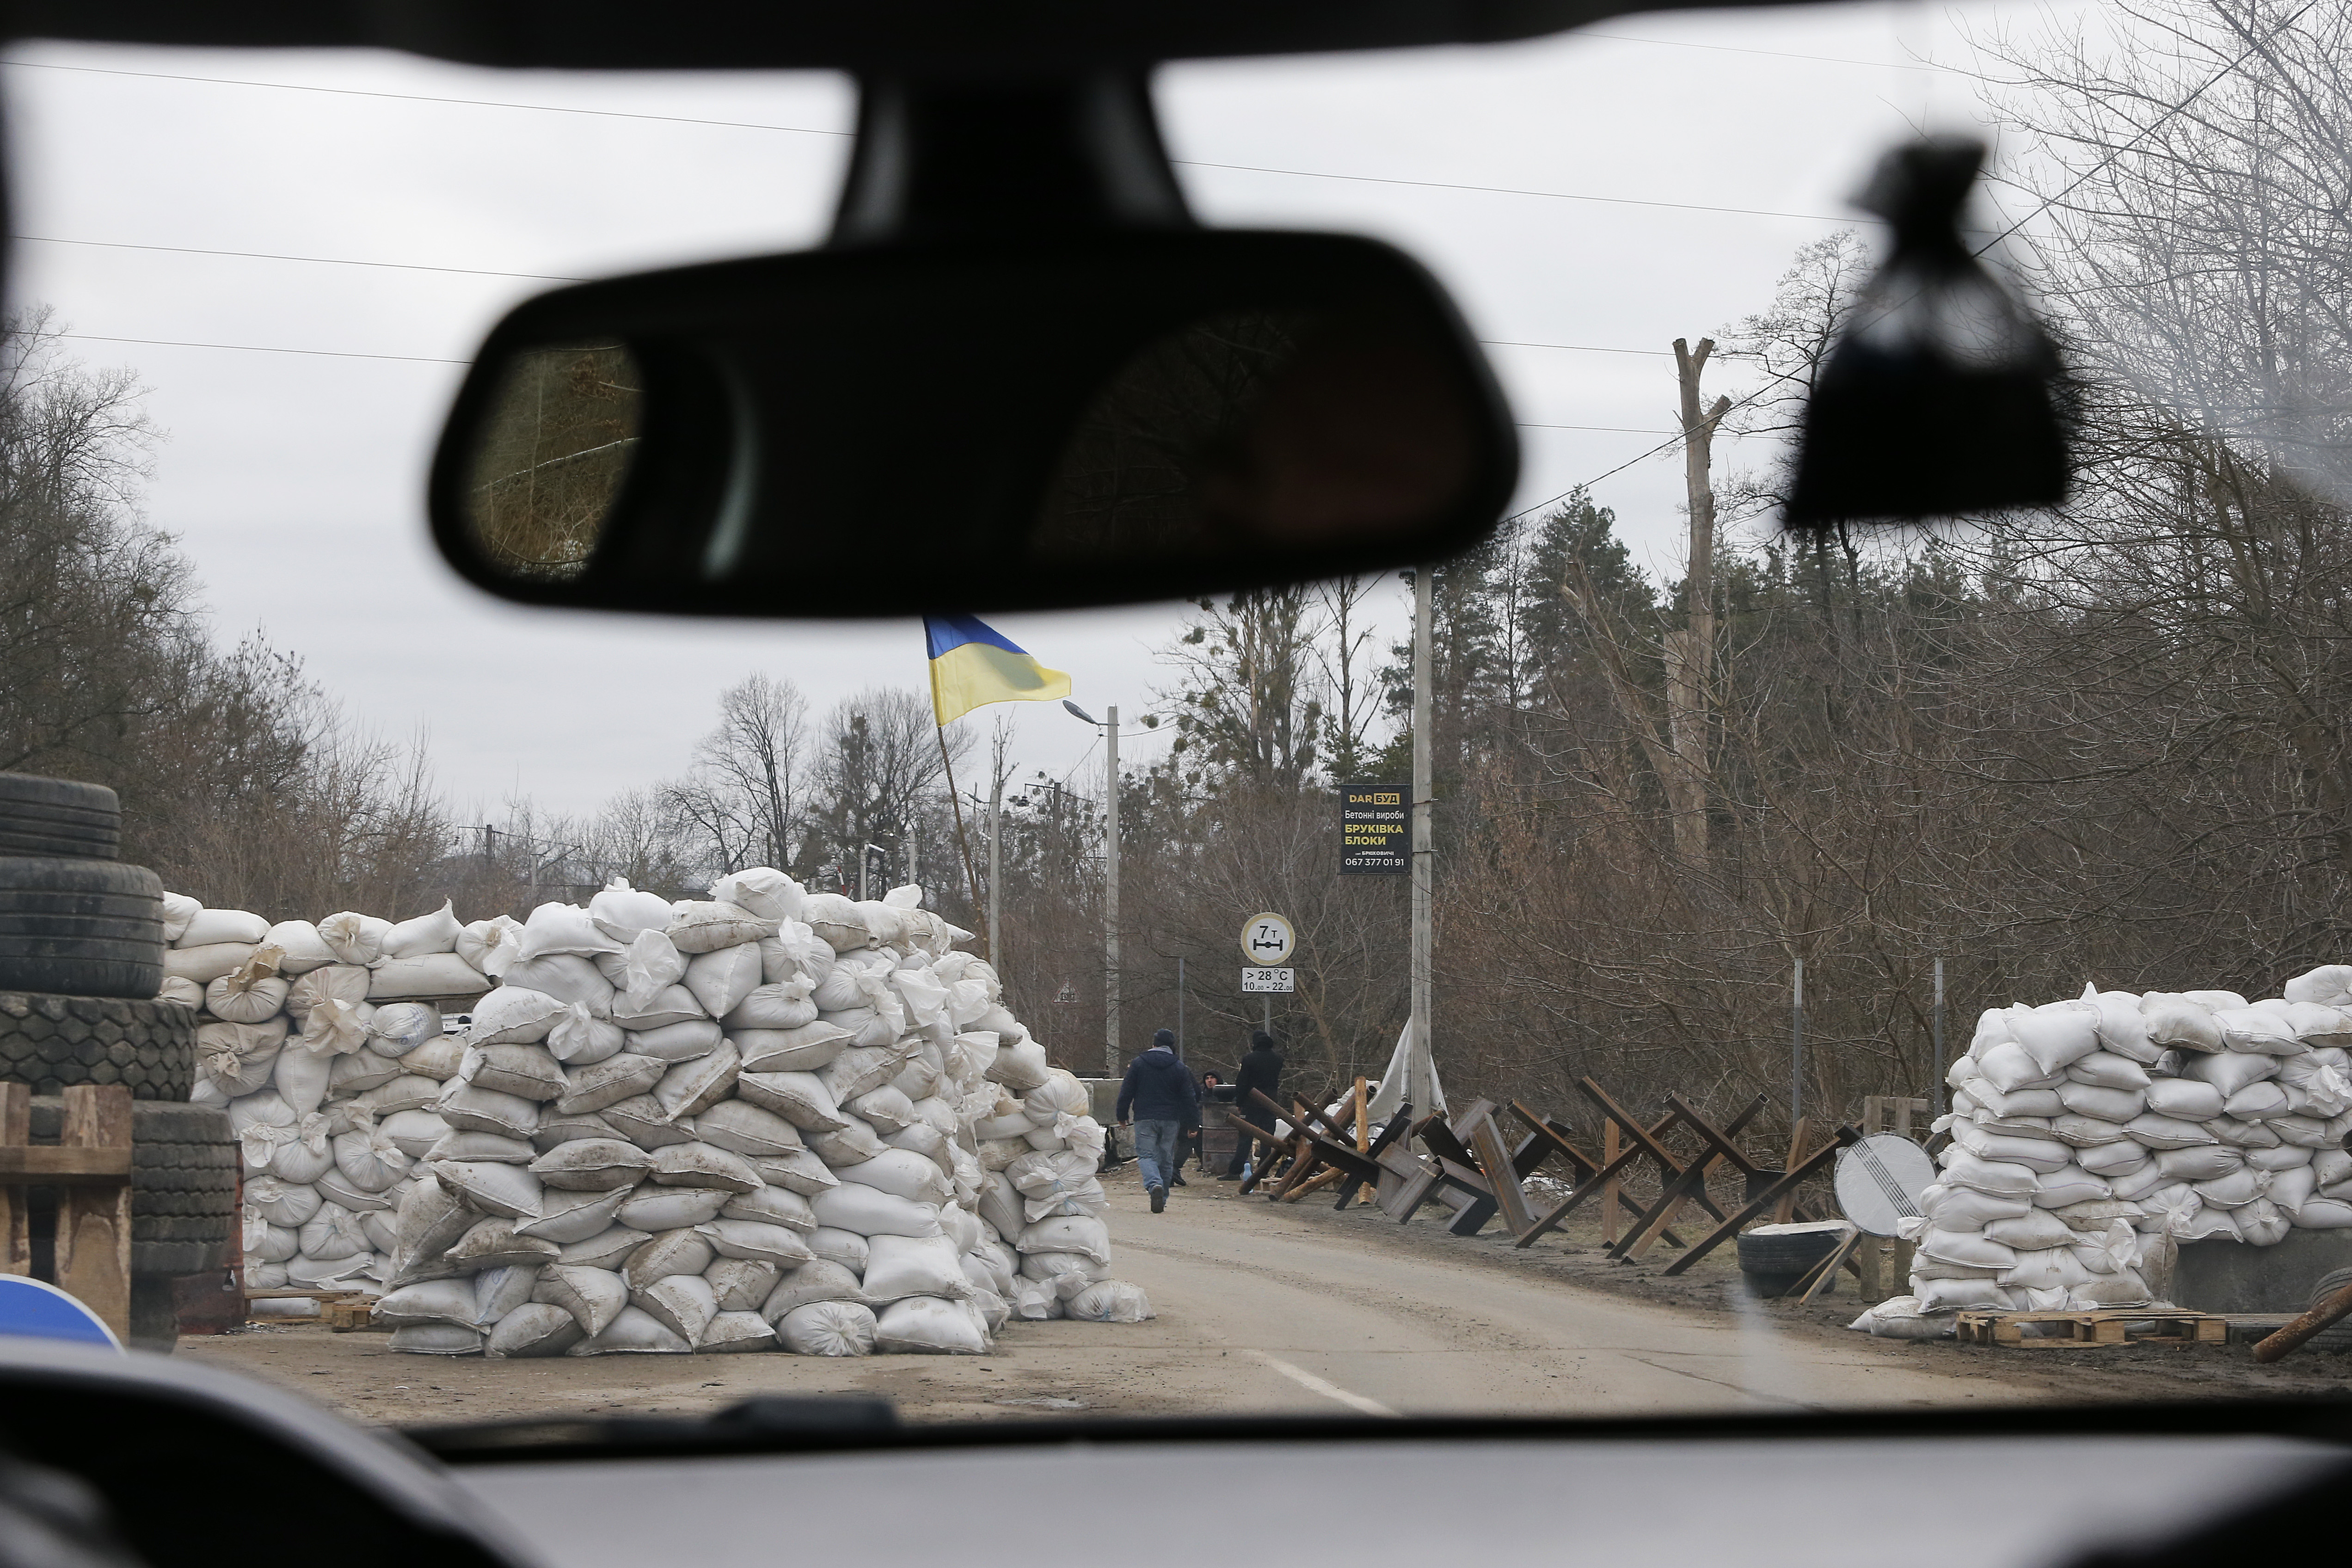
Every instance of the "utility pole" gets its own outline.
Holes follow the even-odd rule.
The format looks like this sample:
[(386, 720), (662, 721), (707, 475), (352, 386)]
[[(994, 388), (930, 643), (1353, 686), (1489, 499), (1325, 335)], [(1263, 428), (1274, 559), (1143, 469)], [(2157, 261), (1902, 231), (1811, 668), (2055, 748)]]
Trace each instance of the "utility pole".
[(1177, 959), (1176, 1007), (1176, 1056), (1181, 1061), (1185, 1057), (1185, 958), (1181, 953)]
[[(1410, 948), (1412, 1060), (1435, 1077), (1432, 1047), (1432, 906), (1433, 852), (1432, 841), (1433, 726), (1432, 568), (1425, 564), (1415, 570), (1413, 595), (1412, 668), (1412, 788), (1411, 816), (1411, 936)], [(1404, 1096), (1425, 1111), (1429, 1096), (1409, 1075)]]
[(1931, 1016), (1933, 1067), (1931, 1081), (1931, 1107), (1934, 1115), (1940, 1117), (1946, 1110), (1945, 1090), (1946, 1058), (1945, 1054), (1945, 1021), (1946, 1005), (1944, 960), (1938, 956), (1933, 963), (1933, 1007)]
[(1120, 843), (1119, 827), (1118, 708), (1108, 706), (1104, 728), (1107, 748), (1106, 869), (1105, 898), (1106, 1002), (1106, 1075), (1117, 1078), (1122, 1070), (1119, 1059), (1119, 1014), (1120, 994), (1118, 908)]
[(1791, 1127), (1802, 1118), (1802, 1092), (1804, 1030), (1803, 960), (1800, 956), (1794, 960), (1792, 995), (1791, 1101)]
[(992, 768), (992, 783), (989, 808), (989, 846), (987, 924), (985, 945), (987, 960), (993, 965), (998, 963), (998, 937), (1001, 904), (1000, 892), (1002, 862), (1001, 845), (1002, 776)]

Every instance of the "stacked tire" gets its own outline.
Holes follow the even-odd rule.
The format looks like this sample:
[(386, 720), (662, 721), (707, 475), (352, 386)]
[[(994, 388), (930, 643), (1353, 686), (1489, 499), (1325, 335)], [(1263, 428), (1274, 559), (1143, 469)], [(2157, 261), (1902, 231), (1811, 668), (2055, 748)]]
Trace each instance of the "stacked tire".
[(196, 1020), (190, 1007), (156, 999), (165, 973), (162, 884), (152, 870), (118, 862), (121, 815), (115, 792), (101, 785), (0, 772), (0, 1079), (25, 1082), (41, 1098), (78, 1085), (123, 1085), (133, 1095), (133, 1332), (142, 1343), (171, 1343), (171, 1279), (234, 1264), (237, 1164), (234, 1137), (225, 1112), (184, 1104), (194, 1083)]

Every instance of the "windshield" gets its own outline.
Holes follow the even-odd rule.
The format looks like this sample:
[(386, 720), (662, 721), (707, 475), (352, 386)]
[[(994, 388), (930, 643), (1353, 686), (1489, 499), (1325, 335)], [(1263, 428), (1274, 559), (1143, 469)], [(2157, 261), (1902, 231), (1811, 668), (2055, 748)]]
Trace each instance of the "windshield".
[[(79, 1082), (135, 1081), (146, 1141), (192, 1152), (140, 1190), (131, 1333), (380, 1423), (714, 1412), (756, 1394), (871, 1392), (911, 1419), (1265, 1414), (1561, 1415), (2302, 1393), (2338, 1386), (2340, 1329), (2268, 1367), (2244, 1348), (2343, 1284), (2352, 1247), (2352, 972), (2347, 949), (2346, 12), (2292, 0), (2113, 0), (1646, 16), (1510, 47), (1170, 67), (1154, 89), (1185, 193), (1204, 222), (1371, 233), (1422, 258), (1454, 294), (1507, 394), (1525, 454), (1521, 490), (1491, 543), (1420, 572), (1111, 611), (909, 622), (684, 623), (519, 609), (476, 594), (430, 554), (420, 510), (428, 451), (475, 344), (508, 307), (568, 279), (819, 244), (846, 163), (855, 93), (832, 77), (497, 74), (394, 57), (22, 47), (8, 62), (15, 241), (0, 419), (0, 767), (117, 791), (121, 859), (161, 879), (165, 978), (121, 1049), (0, 1026), (37, 1106)], [(1841, 334), (1886, 312), (1888, 228), (1854, 204), (1881, 153), (1926, 132), (1989, 144), (1961, 237), (2055, 343), (2074, 479), (2063, 503), (1904, 529), (1783, 527), (1809, 395)], [(610, 343), (552, 351), (502, 392), (518, 433), (481, 470), (519, 517), (624, 470), (638, 368)], [(50, 854), (104, 811), (0, 802), (11, 853)], [(864, 573), (803, 584), (804, 609), (852, 610), (895, 570), (881, 537)], [(63, 967), (12, 989), (129, 996)], [(54, 1205), (35, 1220), (34, 1270), (56, 1268)], [(2119, 1348), (2029, 1356), (2036, 1338)]]

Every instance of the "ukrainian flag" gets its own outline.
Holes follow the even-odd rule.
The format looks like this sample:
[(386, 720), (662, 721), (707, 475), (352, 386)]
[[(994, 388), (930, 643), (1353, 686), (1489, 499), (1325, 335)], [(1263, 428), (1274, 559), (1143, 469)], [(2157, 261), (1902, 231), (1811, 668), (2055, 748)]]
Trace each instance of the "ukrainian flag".
[(974, 616), (925, 616), (934, 706), (938, 723), (942, 726), (978, 707), (1003, 701), (1066, 699), (1072, 689), (1068, 675), (1042, 667), (1024, 650)]

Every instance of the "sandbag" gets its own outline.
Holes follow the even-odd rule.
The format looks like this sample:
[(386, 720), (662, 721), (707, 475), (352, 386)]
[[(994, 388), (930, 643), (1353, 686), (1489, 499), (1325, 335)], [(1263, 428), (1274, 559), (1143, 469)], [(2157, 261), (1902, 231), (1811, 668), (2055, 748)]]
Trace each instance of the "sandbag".
[(529, 1167), (549, 1187), (574, 1190), (603, 1191), (633, 1186), (653, 1169), (654, 1155), (620, 1140), (590, 1138), (565, 1142), (541, 1154)]
[(189, 920), (173, 942), (173, 947), (184, 951), (218, 944), (257, 945), (267, 939), (270, 923), (257, 915), (244, 910), (200, 908)]
[(531, 1043), (543, 1040), (555, 1022), (565, 1011), (566, 1004), (544, 993), (519, 987), (502, 985), (484, 995), (472, 1010), (471, 1042), (477, 1046), (512, 1042)]
[(1013, 1244), (1021, 1253), (1047, 1252), (1074, 1253), (1108, 1266), (1111, 1258), (1108, 1231), (1105, 1222), (1097, 1217), (1064, 1215), (1037, 1222), (1023, 1227)]
[(800, 921), (807, 896), (799, 882), (773, 868), (759, 867), (734, 872), (715, 881), (709, 889), (713, 901), (740, 907), (761, 918), (784, 922)]
[(545, 1038), (547, 1050), (559, 1062), (572, 1066), (586, 1066), (610, 1058), (624, 1049), (629, 1038), (619, 1024), (596, 1016), (585, 1002), (572, 1002), (552, 1022)]
[(965, 1295), (967, 1287), (957, 1247), (944, 1234), (922, 1238), (887, 1235), (868, 1237), (869, 1261), (861, 1279), (865, 1299), (877, 1306), (908, 1297), (927, 1296), (954, 1299)]
[(731, 1044), (722, 1039), (715, 1049), (703, 1057), (672, 1065), (649, 1091), (672, 1121), (696, 1114), (727, 1097), (735, 1089), (740, 1070), (740, 1057)]
[(667, 1146), (653, 1152), (653, 1163), (649, 1174), (651, 1181), (662, 1186), (713, 1190), (734, 1194), (754, 1193), (765, 1185), (761, 1177), (741, 1156), (704, 1142), (690, 1142)]
[(804, 1196), (810, 1196), (838, 1184), (838, 1179), (813, 1150), (800, 1149), (772, 1155), (753, 1157), (754, 1167), (771, 1186)]
[(392, 1000), (449, 996), (479, 996), (493, 984), (488, 977), (452, 952), (385, 959), (371, 970), (367, 991), (369, 999)]
[(573, 953), (552, 952), (516, 961), (501, 978), (504, 986), (537, 991), (551, 996), (567, 1006), (576, 1004), (585, 1006), (594, 1017), (609, 1017), (615, 1004), (614, 987), (591, 959)]
[(521, 924), (508, 916), (500, 915), (464, 925), (453, 949), (467, 964), (492, 979), (501, 976), (517, 958)]
[(898, 1300), (884, 1308), (876, 1319), (875, 1349), (885, 1353), (984, 1354), (992, 1348), (983, 1323), (971, 1309), (961, 1302), (920, 1296)]
[(873, 1353), (877, 1342), (877, 1321), (870, 1308), (849, 1300), (821, 1300), (797, 1306), (781, 1314), (775, 1323), (775, 1334), (785, 1349), (795, 1354), (832, 1356), (862, 1356)]
[(795, 1071), (755, 1073), (745, 1071), (739, 1076), (736, 1092), (740, 1097), (784, 1119), (803, 1132), (836, 1131), (849, 1126), (823, 1082), (814, 1073)]
[(705, 1277), (710, 1283), (721, 1313), (732, 1311), (757, 1311), (775, 1289), (784, 1269), (776, 1263), (759, 1258), (732, 1257), (722, 1254), (705, 1269)]
[(591, 957), (600, 953), (622, 952), (624, 945), (599, 931), (586, 910), (575, 906), (551, 901), (537, 906), (526, 921), (515, 944), (518, 963), (554, 954)]
[(689, 959), (682, 984), (713, 1019), (724, 1018), (740, 1007), (761, 984), (761, 958), (756, 944), (747, 943), (702, 952)]
[(861, 1277), (868, 1263), (869, 1252), (867, 1241), (862, 1235), (835, 1227), (821, 1226), (803, 1234), (803, 1238), (816, 1258), (832, 1261)]
[[(572, 1115), (604, 1111), (625, 1100), (648, 1095), (669, 1069), (668, 1065), (654, 1058), (624, 1052), (583, 1066), (576, 1066), (564, 1070), (566, 1090), (554, 1101), (557, 1113)], [(657, 1112), (667, 1121), (667, 1110)]]
[(599, 1237), (615, 1226), (619, 1208), (627, 1202), (633, 1189), (622, 1186), (602, 1191), (549, 1188), (543, 1192), (540, 1217), (516, 1224), (517, 1234), (541, 1237), (561, 1247)]
[(862, 1300), (861, 1277), (837, 1261), (818, 1258), (782, 1274), (760, 1310), (772, 1323), (800, 1306), (820, 1301), (858, 1301)]
[(559, 1264), (616, 1271), (625, 1266), (627, 1258), (652, 1237), (647, 1234), (619, 1224), (614, 1225), (581, 1242), (565, 1244), (561, 1247), (558, 1260)]
[[(910, 1201), (866, 1186), (847, 1183), (816, 1194), (809, 1200), (820, 1226), (850, 1231), (864, 1237), (888, 1235), (919, 1237), (941, 1234), (937, 1209), (933, 1205)], [(1107, 1254), (1107, 1236), (1103, 1245)]]
[[(653, 1057), (671, 1064), (699, 1058), (714, 1052), (723, 1042), (722, 1031), (717, 1021), (698, 1017), (689, 1017), (651, 1027), (630, 1027), (627, 1048), (638, 1054)], [(673, 988), (681, 996), (687, 995), (682, 987)]]
[(632, 1285), (631, 1302), (692, 1345), (698, 1342), (719, 1312), (715, 1294), (709, 1281), (697, 1272), (665, 1276), (641, 1288)]
[(539, 1216), (544, 1189), (537, 1177), (522, 1167), (492, 1163), (444, 1161), (432, 1163), (428, 1169), (444, 1188), (457, 1194), (468, 1205), (488, 1214), (520, 1220)]
[(393, 924), (381, 940), (380, 957), (386, 961), (408, 960), (432, 955), (452, 954), (463, 928), (455, 916), (453, 904), (446, 900), (437, 910)]
[(616, 1271), (560, 1263), (543, 1268), (534, 1286), (533, 1300), (559, 1307), (573, 1318), (584, 1334), (593, 1336), (603, 1331), (628, 1304), (628, 1289)]
[(204, 985), (250, 963), (257, 950), (257, 943), (226, 942), (190, 947), (173, 947), (164, 952), (165, 975)]
[(695, 1234), (706, 1240), (714, 1251), (723, 1258), (766, 1262), (784, 1268), (796, 1268), (814, 1260), (815, 1255), (797, 1231), (782, 1225), (749, 1219), (731, 1219), (721, 1217), (695, 1226)]
[(730, 1037), (737, 1042), (745, 1071), (815, 1071), (828, 1066), (842, 1054), (851, 1037), (847, 1031), (820, 1020), (793, 1028), (754, 1028), (730, 1031)]
[(696, 1115), (697, 1135), (704, 1142), (750, 1158), (783, 1154), (803, 1148), (802, 1135), (793, 1124), (775, 1113), (745, 1100), (730, 1099), (719, 1100)]
[(646, 1187), (638, 1188), (615, 1214), (619, 1223), (635, 1229), (656, 1233), (688, 1228), (714, 1220), (733, 1194), (719, 1189), (694, 1187)]
[(865, 1162), (835, 1167), (835, 1174), (843, 1182), (863, 1184), (912, 1203), (936, 1206), (949, 1202), (952, 1186), (931, 1159), (908, 1151), (887, 1147)]
[(777, 1341), (772, 1326), (755, 1311), (721, 1310), (712, 1319), (697, 1342), (696, 1349), (702, 1353), (739, 1353), (769, 1351), (777, 1348)]
[(633, 1304), (623, 1308), (603, 1331), (572, 1345), (565, 1353), (573, 1357), (614, 1353), (689, 1353), (694, 1347), (673, 1329)]
[(723, 1016), (730, 1033), (746, 1029), (788, 1031), (807, 1026), (817, 1020), (817, 1005), (809, 998), (813, 984), (804, 977), (796, 976), (780, 983), (762, 983), (757, 985)]
[(444, 1252), (443, 1262), (467, 1273), (518, 1265), (536, 1265), (556, 1261), (560, 1247), (547, 1238), (520, 1234), (512, 1218), (493, 1215), (475, 1223)]
[(698, 1277), (713, 1262), (716, 1253), (709, 1240), (692, 1230), (681, 1228), (656, 1234), (635, 1248), (624, 1262), (619, 1272), (635, 1294), (667, 1277), (690, 1274)]
[(570, 1313), (552, 1304), (527, 1303), (498, 1320), (486, 1342), (486, 1354), (493, 1358), (561, 1355), (583, 1337), (581, 1327)]
[(1148, 1321), (1156, 1316), (1144, 1291), (1139, 1287), (1123, 1281), (1108, 1280), (1093, 1283), (1068, 1299), (1065, 1308), (1066, 1317), (1075, 1321), (1133, 1323)]
[(649, 1092), (621, 1100), (604, 1108), (599, 1113), (625, 1138), (648, 1150), (691, 1140), (694, 1136), (691, 1117), (675, 1123)]
[(703, 900), (676, 903), (666, 934), (678, 952), (691, 957), (755, 942), (776, 934), (782, 921), (759, 916), (734, 905)]
[(669, 901), (654, 893), (633, 889), (625, 879), (615, 877), (591, 900), (587, 911), (590, 921), (603, 935), (620, 944), (630, 944), (644, 931), (664, 931), (673, 917)]

